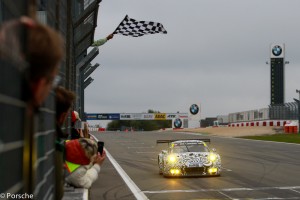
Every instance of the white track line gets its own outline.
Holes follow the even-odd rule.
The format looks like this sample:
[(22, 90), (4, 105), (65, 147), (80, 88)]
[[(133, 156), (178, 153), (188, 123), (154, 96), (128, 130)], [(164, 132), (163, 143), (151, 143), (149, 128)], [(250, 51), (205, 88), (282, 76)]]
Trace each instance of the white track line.
[(290, 190), (294, 191), (296, 189), (300, 189), (300, 186), (289, 186), (285, 187), (262, 187), (244, 188), (230, 188), (212, 189), (207, 189), (189, 190), (169, 190), (151, 191), (143, 191), (143, 193), (155, 194), (166, 193), (180, 193), (187, 192), (185, 193), (202, 192), (227, 192), (246, 191), (254, 191), (273, 190)]
[(300, 192), (296, 190), (292, 189), (289, 189), (292, 191), (300, 194)]
[(232, 200), (235, 200), (235, 198), (233, 198), (230, 196), (226, 194), (224, 194), (224, 193), (219, 191), (218, 193)]
[[(107, 150), (108, 149), (104, 148), (106, 152), (106, 154), (108, 158), (117, 171), (120, 175), (131, 191), (136, 198), (138, 200), (150, 200), (147, 197), (138, 187), (126, 173), (113, 157), (111, 155)], [(92, 135), (95, 140), (98, 141), (98, 139), (94, 136)]]
[(232, 170), (227, 168), (221, 167), (222, 170), (227, 171), (232, 171)]

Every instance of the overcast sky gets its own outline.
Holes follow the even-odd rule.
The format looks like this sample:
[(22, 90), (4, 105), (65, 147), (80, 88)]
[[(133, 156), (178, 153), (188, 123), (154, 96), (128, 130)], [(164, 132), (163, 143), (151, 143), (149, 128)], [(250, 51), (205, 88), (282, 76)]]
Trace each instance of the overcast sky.
[(286, 60), (290, 62), (285, 69), (285, 101), (290, 102), (299, 97), (295, 90), (300, 88), (300, 0), (295, 0), (132, 0), (103, 0), (100, 4), (98, 15), (97, 27), (95, 33), (95, 40), (105, 37), (110, 33), (114, 31), (126, 14), (131, 18), (138, 20), (161, 22), (169, 33), (165, 34), (154, 34), (136, 38), (117, 35), (100, 48), (100, 54), (92, 61), (101, 65), (91, 76), (95, 81), (85, 89), (85, 110), (89, 113), (133, 113), (146, 112), (149, 108), (163, 112), (188, 112), (190, 105), (195, 103), (201, 106), (201, 118), (225, 115), (230, 113), (255, 109), (266, 108), (270, 103), (270, 66), (266, 64), (270, 57), (270, 46), (273, 42), (277, 44), (285, 43), (286, 51)]

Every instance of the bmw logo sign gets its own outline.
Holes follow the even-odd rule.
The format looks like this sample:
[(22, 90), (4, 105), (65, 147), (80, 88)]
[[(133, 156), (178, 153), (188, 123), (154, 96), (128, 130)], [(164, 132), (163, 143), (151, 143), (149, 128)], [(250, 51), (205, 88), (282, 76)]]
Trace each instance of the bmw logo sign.
[(196, 104), (192, 104), (194, 105), (191, 105), (190, 109), (190, 113), (194, 115), (195, 115), (199, 112), (199, 108)]
[(174, 121), (174, 123), (173, 123), (175, 128), (181, 128), (182, 126), (182, 120), (178, 118), (177, 117)]
[(277, 45), (272, 48), (272, 52), (274, 56), (279, 56), (282, 52), (282, 48), (278, 45)]

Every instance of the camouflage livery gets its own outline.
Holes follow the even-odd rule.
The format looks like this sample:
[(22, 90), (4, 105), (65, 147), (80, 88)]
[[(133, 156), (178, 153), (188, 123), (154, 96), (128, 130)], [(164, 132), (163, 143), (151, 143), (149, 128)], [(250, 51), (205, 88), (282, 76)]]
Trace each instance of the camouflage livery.
[(168, 143), (168, 150), (163, 150), (158, 156), (158, 161), (159, 173), (164, 175), (165, 177), (172, 176), (219, 176), (221, 172), (221, 161), (220, 154), (216, 153), (215, 149), (211, 149), (207, 146), (206, 142), (210, 142), (210, 139), (195, 139), (193, 140), (158, 140), (157, 143)]

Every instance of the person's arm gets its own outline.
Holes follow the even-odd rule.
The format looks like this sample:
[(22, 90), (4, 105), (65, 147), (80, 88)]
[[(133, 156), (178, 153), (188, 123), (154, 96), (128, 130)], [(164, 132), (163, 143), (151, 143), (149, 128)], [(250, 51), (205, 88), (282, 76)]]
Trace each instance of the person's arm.
[(107, 39), (105, 38), (101, 39), (98, 39), (100, 40), (94, 41), (94, 42), (91, 46), (93, 47), (100, 46), (106, 43), (107, 41)]
[(94, 41), (94, 43), (90, 46), (100, 46), (104, 44), (109, 40), (113, 38), (113, 34), (108, 35), (106, 38), (105, 38)]
[(104, 161), (106, 157), (106, 153), (104, 150), (102, 155), (98, 154), (96, 159), (92, 167), (82, 166), (77, 169), (66, 178), (66, 182), (77, 187), (90, 188), (94, 181), (95, 182), (97, 180), (101, 167), (100, 167)]
[(98, 178), (98, 174), (100, 171), (100, 166), (96, 164), (95, 163), (92, 167), (88, 166), (82, 166), (77, 169), (68, 176), (66, 178), (66, 182), (76, 187), (86, 188), (86, 189), (90, 188), (93, 182)]

